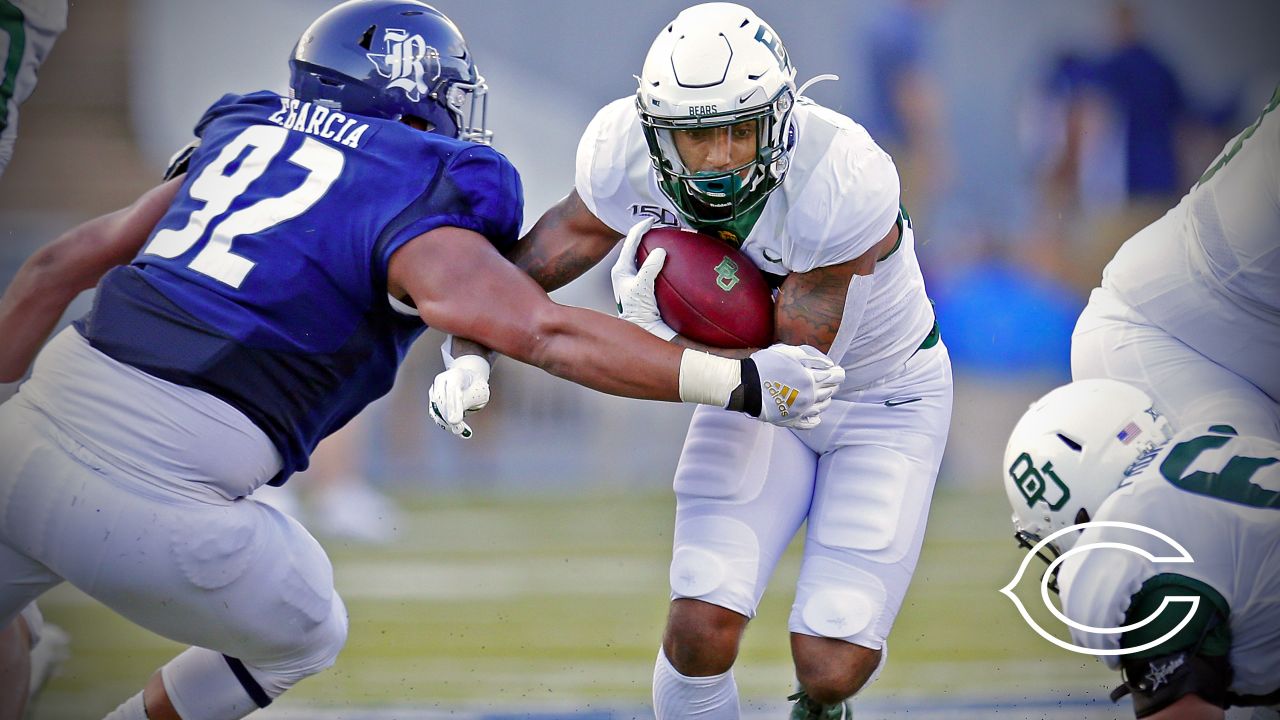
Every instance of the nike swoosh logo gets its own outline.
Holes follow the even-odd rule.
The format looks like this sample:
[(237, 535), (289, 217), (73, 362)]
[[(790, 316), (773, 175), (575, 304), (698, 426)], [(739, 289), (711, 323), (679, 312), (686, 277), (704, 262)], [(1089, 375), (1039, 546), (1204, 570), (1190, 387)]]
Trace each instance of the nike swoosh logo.
[(883, 402), (883, 405), (887, 407), (894, 407), (916, 402), (921, 400), (924, 398), (917, 397), (903, 400), (888, 400)]
[(783, 260), (781, 255), (774, 257), (772, 257), (768, 249), (762, 250), (762, 254), (765, 260), (771, 263), (779, 263)]

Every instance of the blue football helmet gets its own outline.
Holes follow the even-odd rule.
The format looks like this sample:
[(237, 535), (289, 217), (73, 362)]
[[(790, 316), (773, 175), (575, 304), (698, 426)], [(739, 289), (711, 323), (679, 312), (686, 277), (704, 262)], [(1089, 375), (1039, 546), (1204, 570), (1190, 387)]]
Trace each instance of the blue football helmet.
[(394, 120), (410, 117), (425, 121), (429, 131), (464, 140), (488, 144), (493, 134), (485, 128), (487, 86), (477, 70), (462, 34), (450, 19), (432, 7), (416, 0), (349, 0), (324, 13), (306, 29), (292, 51), (290, 85), (293, 97), (349, 113)]

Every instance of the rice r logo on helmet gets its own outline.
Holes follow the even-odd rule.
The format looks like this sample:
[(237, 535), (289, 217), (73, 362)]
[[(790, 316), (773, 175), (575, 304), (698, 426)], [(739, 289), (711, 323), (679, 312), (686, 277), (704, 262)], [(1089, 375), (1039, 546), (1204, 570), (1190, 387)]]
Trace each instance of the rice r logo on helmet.
[(410, 35), (403, 29), (386, 28), (384, 35), (385, 53), (371, 53), (366, 54), (380, 75), (389, 79), (388, 87), (403, 90), (411, 101), (418, 102), (424, 94), (430, 91), (430, 83), (438, 79), (441, 73), (440, 55), (437, 49), (427, 45), (421, 34)]

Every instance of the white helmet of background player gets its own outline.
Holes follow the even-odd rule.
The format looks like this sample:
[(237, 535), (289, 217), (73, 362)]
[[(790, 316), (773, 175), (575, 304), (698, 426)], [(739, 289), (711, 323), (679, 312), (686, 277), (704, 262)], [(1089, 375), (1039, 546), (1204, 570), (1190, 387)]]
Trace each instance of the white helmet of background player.
[[(639, 81), (637, 97), (638, 111), (661, 190), (682, 214), (698, 224), (731, 221), (760, 204), (781, 181), (788, 167), (791, 112), (797, 97), (795, 70), (784, 46), (772, 28), (748, 8), (733, 3), (713, 2), (687, 8), (662, 30), (648, 52)], [(672, 133), (730, 126), (755, 119), (756, 153), (744, 164), (711, 172), (687, 168), (676, 149)]]
[[(1173, 433), (1166, 419), (1153, 408), (1152, 401), (1144, 392), (1123, 382), (1106, 379), (1092, 379), (1074, 382), (1055, 389), (1033, 403), (1014, 428), (1004, 454), (1004, 487), (1012, 508), (1016, 535), (1021, 545), (1030, 548), (1059, 529), (1091, 520), (1104, 500), (1120, 486), (1137, 460), (1168, 442)], [(1072, 548), (1080, 532), (1071, 532), (1058, 537), (1047, 549), (1056, 556)]]

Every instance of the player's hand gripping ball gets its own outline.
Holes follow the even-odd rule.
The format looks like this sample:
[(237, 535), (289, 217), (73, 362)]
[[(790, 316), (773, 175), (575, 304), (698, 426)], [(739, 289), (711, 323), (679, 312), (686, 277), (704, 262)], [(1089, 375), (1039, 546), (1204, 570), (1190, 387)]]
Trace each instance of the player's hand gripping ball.
[(650, 229), (641, 239), (636, 254), (637, 267), (656, 248), (666, 249), (667, 257), (654, 283), (654, 293), (662, 320), (679, 334), (704, 345), (722, 348), (764, 348), (772, 345), (774, 334), (774, 306), (771, 289), (760, 270), (738, 249), (714, 237), (694, 231), (667, 227)]

